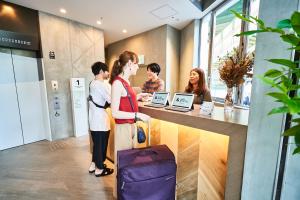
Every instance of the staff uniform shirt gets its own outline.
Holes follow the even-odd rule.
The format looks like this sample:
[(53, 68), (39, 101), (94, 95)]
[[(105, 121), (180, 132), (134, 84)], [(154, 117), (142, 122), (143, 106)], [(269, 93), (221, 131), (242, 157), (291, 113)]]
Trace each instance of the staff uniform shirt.
[(193, 104), (201, 104), (204, 102), (202, 101), (212, 102), (212, 98), (209, 90), (207, 90), (203, 93), (205, 94), (199, 94), (193, 93), (195, 94)]
[[(89, 101), (89, 120), (90, 130), (93, 131), (109, 131), (110, 129), (110, 119), (108, 114), (105, 109), (96, 107), (94, 103), (91, 101)], [(92, 97), (94, 102), (100, 106), (104, 106), (106, 101), (111, 104), (111, 86), (108, 82), (104, 81), (97, 80), (93, 80), (90, 85), (90, 94)]]
[(143, 92), (148, 93), (152, 93), (162, 91), (164, 90), (164, 81), (162, 79), (158, 78), (156, 81), (148, 80), (144, 83), (142, 90)]

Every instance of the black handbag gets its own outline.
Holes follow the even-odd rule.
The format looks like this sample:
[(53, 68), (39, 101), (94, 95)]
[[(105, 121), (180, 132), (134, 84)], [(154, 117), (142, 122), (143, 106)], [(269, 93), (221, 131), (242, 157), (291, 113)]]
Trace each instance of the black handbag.
[[(146, 135), (144, 130), (141, 126), (137, 125), (137, 139), (138, 143), (144, 143), (146, 140)], [(128, 96), (132, 111), (134, 112), (134, 109), (132, 99), (128, 91), (128, 90), (123, 83), (122, 83), (127, 93), (127, 97)], [(136, 121), (138, 119), (135, 119), (135, 123)]]

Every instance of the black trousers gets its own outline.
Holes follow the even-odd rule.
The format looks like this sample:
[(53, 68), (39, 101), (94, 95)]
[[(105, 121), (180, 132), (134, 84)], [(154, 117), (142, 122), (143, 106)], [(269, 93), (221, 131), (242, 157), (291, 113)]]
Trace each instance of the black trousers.
[(104, 169), (104, 162), (106, 159), (107, 148), (108, 144), (108, 140), (110, 131), (91, 131), (91, 134), (93, 142), (93, 149), (92, 162), (94, 162), (97, 168), (100, 169)]

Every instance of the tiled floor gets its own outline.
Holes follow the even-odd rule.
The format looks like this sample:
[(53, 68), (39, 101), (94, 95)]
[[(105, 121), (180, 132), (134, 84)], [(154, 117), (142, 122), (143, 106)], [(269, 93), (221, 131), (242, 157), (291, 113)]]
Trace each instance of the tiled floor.
[[(90, 163), (91, 155), (89, 152), (89, 141), (87, 135), (79, 138), (71, 138), (53, 142), (43, 141), (6, 150), (0, 152), (0, 200), (10, 200), (14, 199), (23, 200), (35, 199), (44, 200), (54, 200), (75, 199), (90, 200), (94, 199), (101, 200), (112, 199), (113, 175), (97, 178), (94, 175), (88, 174), (88, 168)], [(108, 161), (106, 161), (109, 167), (114, 166)]]

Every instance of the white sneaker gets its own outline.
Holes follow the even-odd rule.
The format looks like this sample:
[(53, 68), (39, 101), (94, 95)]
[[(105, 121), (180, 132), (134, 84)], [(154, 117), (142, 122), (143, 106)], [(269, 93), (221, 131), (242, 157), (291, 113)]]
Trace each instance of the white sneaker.
[(103, 171), (103, 169), (100, 169), (96, 168), (95, 171), (95, 175), (96, 177), (100, 177)]
[(89, 168), (89, 173), (91, 173), (95, 172), (95, 167), (96, 169), (95, 164), (94, 162), (91, 162), (91, 164)]

